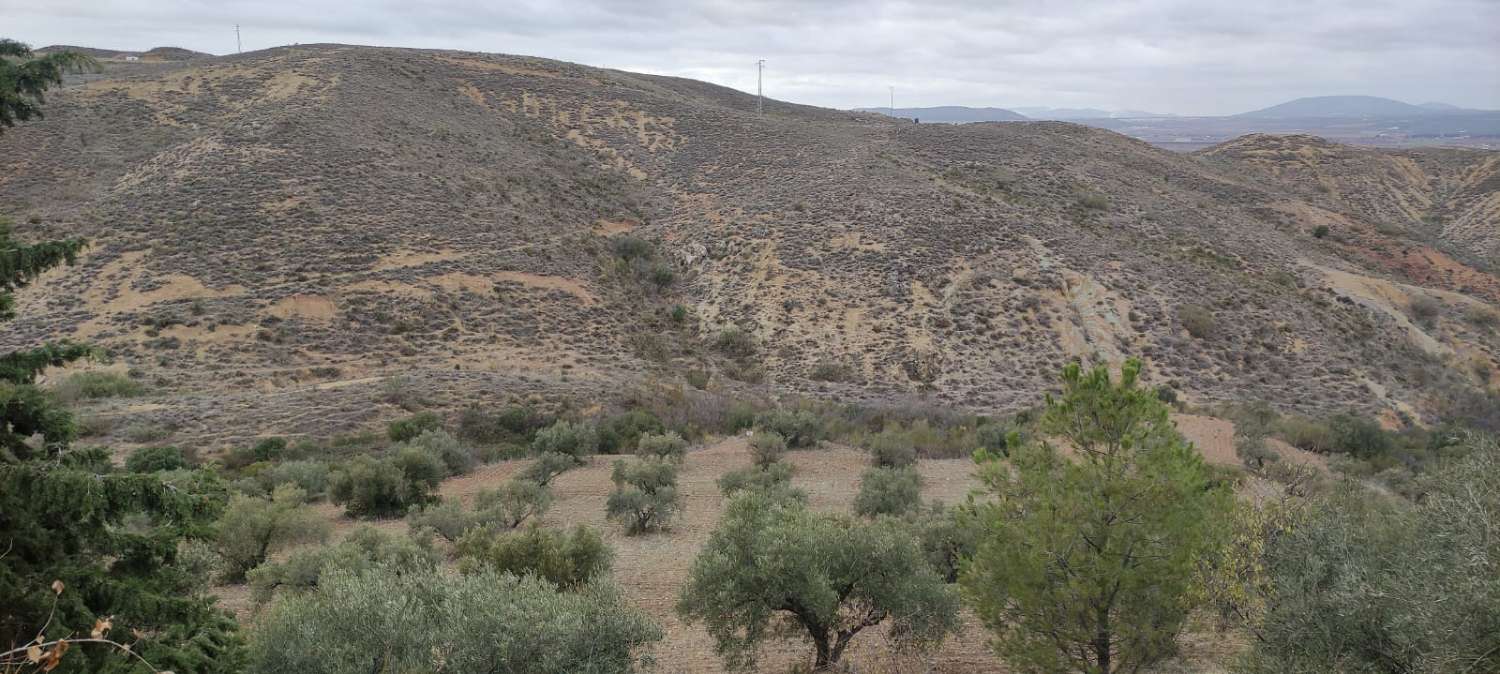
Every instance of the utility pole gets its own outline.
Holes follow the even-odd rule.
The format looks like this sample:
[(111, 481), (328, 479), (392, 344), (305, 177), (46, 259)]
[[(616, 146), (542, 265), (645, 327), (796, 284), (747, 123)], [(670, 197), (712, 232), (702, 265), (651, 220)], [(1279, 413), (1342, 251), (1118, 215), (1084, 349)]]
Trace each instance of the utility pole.
[(242, 45), (241, 41), (240, 28), (239, 24), (236, 24), (235, 26), (237, 53), (242, 53)]
[(764, 59), (757, 60), (757, 115), (763, 114), (763, 71), (765, 63)]

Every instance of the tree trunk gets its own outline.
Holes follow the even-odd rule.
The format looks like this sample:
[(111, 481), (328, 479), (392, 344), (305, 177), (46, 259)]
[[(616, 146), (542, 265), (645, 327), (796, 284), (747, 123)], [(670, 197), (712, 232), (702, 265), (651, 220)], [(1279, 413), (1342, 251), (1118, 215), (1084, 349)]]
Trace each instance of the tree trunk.
[(828, 671), (833, 663), (836, 662), (837, 656), (833, 654), (826, 634), (818, 633), (812, 633), (811, 636), (815, 646), (816, 652), (816, 656), (813, 671)]
[(1096, 635), (1093, 646), (1095, 653), (1098, 670), (1102, 674), (1113, 674), (1111, 652), (1112, 635), (1111, 634), (1109, 610), (1107, 606), (1097, 609), (1097, 618)]

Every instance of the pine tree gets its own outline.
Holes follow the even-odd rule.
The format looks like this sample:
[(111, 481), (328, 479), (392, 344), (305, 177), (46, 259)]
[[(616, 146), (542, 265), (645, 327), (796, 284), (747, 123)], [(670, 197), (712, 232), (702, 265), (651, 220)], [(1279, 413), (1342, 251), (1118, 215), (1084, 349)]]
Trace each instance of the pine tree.
[(1201, 557), (1217, 548), (1233, 503), (1229, 491), (1213, 480), (1198, 452), (1172, 427), (1167, 408), (1151, 390), (1136, 386), (1140, 362), (1126, 361), (1117, 384), (1103, 366), (1086, 372), (1075, 363), (1064, 369), (1062, 397), (1048, 400), (1037, 437), (1063, 439), (1071, 448), (1069, 457), (1042, 440), (1010, 443), (1008, 460), (980, 450), (981, 478), (994, 500), (976, 506), (980, 540), (959, 581), (982, 621), (995, 633), (994, 648), (1015, 671), (1102, 674), (1138, 671), (1169, 656), (1192, 606), (1192, 577)]
[[(0, 561), (0, 652), (0, 668), (10, 672), (30, 643), (51, 671), (143, 671), (142, 657), (155, 669), (182, 672), (236, 671), (243, 665), (243, 646), (232, 618), (195, 590), (196, 580), (176, 564), (180, 544), (187, 538), (204, 537), (226, 499), (226, 490), (212, 473), (185, 471), (137, 474), (116, 471), (104, 449), (70, 450), (76, 432), (72, 415), (36, 384), (41, 372), (91, 355), (91, 347), (64, 341), (0, 356)], [(0, 38), (0, 130), (39, 115), (43, 90), (60, 82), (63, 70), (92, 63), (87, 57), (66, 53), (16, 62), (31, 55), (25, 45)], [(8, 222), (0, 218), (0, 322), (15, 318), (14, 293), (48, 270), (74, 261), (85, 244), (80, 238), (25, 244), (13, 240)], [(134, 643), (129, 653), (95, 643), (69, 650), (70, 643), (84, 635), (107, 637), (110, 629)]]
[(78, 52), (66, 51), (35, 57), (28, 45), (13, 40), (0, 38), (0, 133), (19, 122), (41, 117), (41, 105), (45, 102), (44, 94), (47, 89), (62, 84), (64, 72), (82, 70), (96, 70), (100, 67), (95, 60)]

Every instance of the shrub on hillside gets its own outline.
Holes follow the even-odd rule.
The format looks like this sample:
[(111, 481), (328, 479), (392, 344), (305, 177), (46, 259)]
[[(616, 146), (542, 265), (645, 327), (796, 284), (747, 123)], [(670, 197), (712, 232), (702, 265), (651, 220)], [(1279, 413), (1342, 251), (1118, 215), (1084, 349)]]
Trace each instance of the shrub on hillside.
[(1429, 295), (1419, 294), (1410, 298), (1408, 308), (1413, 318), (1421, 324), (1430, 326), (1442, 311), (1442, 304), (1435, 298)]
[(513, 405), (494, 412), (478, 407), (467, 408), (460, 414), (458, 422), (458, 437), (466, 441), (491, 445), (503, 443), (514, 443), (529, 445), (535, 433), (551, 423), (547, 416), (527, 405)]
[(255, 463), (280, 461), (289, 458), (289, 449), (285, 438), (271, 437), (259, 440), (255, 444), (248, 447), (236, 447), (227, 452), (222, 461), (224, 468), (232, 470), (236, 470)]
[(580, 524), (567, 533), (533, 525), (524, 530), (498, 533), (475, 529), (461, 538), (456, 547), (460, 560), (460, 570), (466, 574), (478, 573), (487, 568), (496, 572), (519, 576), (534, 574), (563, 589), (573, 589), (607, 573), (612, 565), (613, 553), (596, 531)]
[(617, 454), (630, 452), (636, 448), (641, 436), (647, 433), (660, 433), (664, 431), (664, 427), (660, 419), (648, 411), (636, 409), (609, 417), (601, 421), (597, 426), (598, 452), (605, 454)]
[(475, 510), (479, 513), (482, 522), (494, 522), (508, 529), (516, 529), (528, 520), (537, 521), (552, 505), (552, 495), (547, 486), (530, 480), (514, 479), (493, 490), (483, 490), (475, 495), (474, 504)]
[(53, 388), (55, 395), (64, 402), (72, 403), (77, 401), (119, 397), (132, 397), (144, 393), (144, 387), (138, 382), (121, 373), (104, 371), (88, 371), (74, 373), (66, 377)]
[(358, 456), (343, 465), (334, 475), (330, 485), (330, 492), (334, 502), (343, 505), (350, 516), (359, 517), (378, 517), (399, 515), (406, 512), (409, 506), (420, 505), (427, 502), (427, 490), (410, 482), (400, 466), (390, 459), (379, 459), (368, 456)]
[(543, 486), (549, 485), (553, 479), (565, 472), (581, 465), (580, 460), (570, 455), (556, 452), (548, 452), (539, 455), (519, 474), (518, 478)]
[(537, 454), (557, 453), (572, 457), (580, 464), (584, 458), (597, 453), (599, 446), (598, 435), (594, 426), (585, 422), (573, 422), (561, 420), (537, 433), (531, 445), (532, 451)]
[(823, 419), (811, 410), (805, 409), (792, 410), (778, 409), (759, 415), (756, 420), (756, 429), (777, 433), (785, 440), (788, 448), (799, 449), (814, 447), (825, 435), (825, 424)]
[(731, 326), (720, 331), (714, 340), (714, 347), (721, 353), (729, 358), (741, 361), (747, 361), (755, 357), (758, 350), (753, 336), (739, 327)]
[(392, 422), (388, 425), (387, 434), (390, 440), (394, 442), (407, 442), (419, 436), (426, 431), (440, 429), (442, 425), (442, 417), (433, 411), (424, 411)]
[(1251, 559), (1266, 576), (1256, 587), (1265, 609), (1252, 613), (1256, 639), (1243, 664), (1245, 672), (1500, 672), (1500, 654), (1493, 627), (1500, 622), (1500, 561), (1493, 532), (1500, 527), (1500, 451), (1492, 438), (1474, 437), (1465, 442), (1468, 455), (1417, 481), (1422, 498), (1415, 502), (1384, 497), (1356, 484), (1348, 484), (1313, 501), (1292, 524), (1261, 537), (1263, 556)]
[(921, 477), (913, 467), (898, 468), (872, 468), (865, 471), (862, 477), (858, 493), (854, 501), (854, 512), (859, 515), (872, 518), (882, 515), (901, 516), (920, 507)]
[(276, 464), (261, 473), (260, 477), (267, 490), (271, 491), (284, 484), (291, 484), (303, 489), (311, 500), (326, 496), (331, 480), (331, 472), (327, 464), (319, 461), (305, 460), (297, 460)]
[(1178, 309), (1177, 314), (1179, 321), (1183, 327), (1191, 336), (1201, 339), (1211, 336), (1216, 329), (1216, 322), (1213, 313), (1207, 308), (1197, 305), (1184, 305)]
[(287, 485), (277, 489), (269, 499), (246, 496), (233, 496), (217, 525), (216, 550), (223, 559), (226, 579), (232, 582), (242, 580), (247, 572), (264, 562), (271, 553), (293, 544), (325, 540), (332, 526), (316, 512), (305, 505), (305, 492), (294, 486)]
[(444, 465), (448, 475), (462, 475), (472, 471), (479, 461), (474, 449), (462, 443), (446, 431), (439, 429), (428, 429), (410, 441), (409, 446), (417, 448), (439, 457)]
[(180, 449), (176, 447), (143, 447), (132, 451), (125, 461), (125, 467), (128, 471), (138, 473), (156, 472), (191, 468), (195, 462)]
[(794, 467), (785, 462), (776, 462), (764, 467), (749, 467), (726, 472), (718, 479), (717, 484), (722, 494), (727, 497), (746, 490), (791, 491), (790, 483)]
[(876, 467), (888, 467), (897, 468), (910, 466), (916, 463), (917, 457), (916, 450), (911, 441), (906, 435), (895, 432), (882, 432), (871, 439), (869, 443), (869, 450), (871, 454), (872, 462)]
[(779, 433), (767, 431), (758, 431), (753, 433), (748, 443), (753, 465), (757, 468), (763, 469), (781, 461), (787, 449), (787, 442)]
[(655, 458), (665, 460), (680, 461), (685, 457), (687, 443), (678, 433), (671, 431), (658, 434), (645, 434), (641, 435), (636, 448), (636, 454), (644, 458)]
[(433, 571), (441, 561), (441, 554), (433, 548), (430, 538), (389, 533), (368, 525), (360, 525), (338, 544), (302, 548), (294, 551), (283, 561), (264, 563), (246, 574), (255, 603), (264, 604), (279, 592), (295, 594), (315, 590), (324, 571), (334, 567), (345, 570), (361, 570), (378, 566), (402, 573)]

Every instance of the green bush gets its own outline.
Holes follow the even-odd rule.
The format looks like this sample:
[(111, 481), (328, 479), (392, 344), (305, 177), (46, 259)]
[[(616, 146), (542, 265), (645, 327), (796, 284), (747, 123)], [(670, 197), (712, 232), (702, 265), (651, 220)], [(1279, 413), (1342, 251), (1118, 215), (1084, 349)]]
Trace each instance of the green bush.
[(1330, 232), (1330, 228), (1326, 225), (1317, 225), (1312, 232), (1313, 238), (1322, 239), (1328, 236)]
[(121, 434), (128, 442), (141, 443), (159, 442), (169, 437), (175, 432), (173, 427), (167, 424), (145, 419), (130, 422), (122, 429)]
[(454, 542), (472, 528), (479, 525), (475, 513), (465, 510), (458, 500), (444, 499), (419, 509), (415, 508), (407, 513), (406, 520), (409, 528), (413, 531), (430, 530), (447, 541)]
[(649, 241), (635, 236), (621, 236), (612, 240), (611, 249), (616, 256), (627, 261), (650, 259), (655, 256), (655, 248)]
[(783, 462), (776, 462), (762, 468), (753, 466), (724, 473), (716, 483), (723, 495), (728, 497), (745, 490), (791, 490), (790, 483), (793, 472), (793, 465)]
[(280, 437), (270, 437), (261, 440), (249, 447), (237, 447), (232, 449), (227, 453), (222, 462), (225, 468), (232, 470), (237, 470), (256, 463), (280, 461), (289, 457), (289, 452), (286, 440)]
[(617, 454), (631, 452), (637, 447), (640, 437), (648, 433), (660, 433), (665, 430), (661, 420), (646, 410), (631, 410), (605, 419), (597, 425), (598, 452), (605, 454)]
[(929, 508), (918, 508), (907, 515), (907, 519), (918, 538), (921, 549), (931, 565), (947, 583), (956, 583), (960, 574), (962, 561), (973, 556), (978, 547), (980, 531), (971, 509), (947, 508), (940, 503), (935, 503)]
[(125, 465), (126, 470), (136, 473), (156, 472), (191, 468), (194, 463), (182, 450), (176, 447), (144, 447), (132, 451), (126, 460)]
[(1267, 572), (1262, 595), (1267, 608), (1251, 626), (1257, 635), (1243, 669), (1253, 674), (1279, 672), (1500, 672), (1500, 654), (1494, 629), (1500, 622), (1500, 560), (1494, 533), (1500, 526), (1500, 450), (1492, 438), (1474, 437), (1465, 442), (1468, 455), (1419, 480), (1420, 502), (1387, 498), (1357, 484), (1347, 484), (1309, 504), (1295, 523), (1263, 535), (1265, 556), (1252, 560)]
[(427, 492), (409, 481), (400, 466), (390, 459), (379, 459), (367, 456), (358, 456), (343, 465), (334, 475), (330, 485), (333, 502), (344, 505), (348, 515), (356, 517), (385, 517), (403, 514), (412, 506), (427, 503)]
[[(1006, 455), (1012, 440), (1012, 435), (1016, 433), (1015, 429), (1005, 424), (996, 422), (988, 422), (979, 425), (976, 429), (976, 440), (979, 448), (985, 449), (1001, 456)], [(1016, 440), (1021, 440), (1017, 434)]]
[(825, 435), (825, 424), (823, 419), (811, 410), (803, 409), (793, 410), (779, 409), (757, 416), (756, 429), (777, 433), (785, 440), (788, 448), (799, 449), (814, 447)]
[(915, 465), (917, 458), (916, 450), (911, 441), (905, 434), (894, 432), (882, 432), (871, 439), (869, 443), (869, 450), (871, 454), (873, 464), (877, 467), (900, 468)]
[(787, 449), (787, 442), (778, 432), (756, 431), (751, 437), (748, 443), (753, 465), (757, 468), (763, 469), (781, 461)]
[(327, 494), (331, 478), (331, 472), (327, 464), (319, 461), (305, 460), (297, 460), (277, 464), (262, 472), (261, 477), (268, 491), (284, 484), (292, 484), (304, 490), (310, 499), (321, 498)]
[(680, 499), (676, 489), (677, 463), (659, 459), (646, 459), (632, 462), (621, 460), (615, 462), (611, 478), (615, 488), (608, 498), (606, 505), (607, 518), (625, 523), (627, 534), (633, 535), (666, 527), (680, 506)]
[(1337, 415), (1330, 420), (1330, 427), (1334, 437), (1337, 451), (1347, 453), (1357, 458), (1367, 460), (1385, 456), (1391, 453), (1394, 448), (1393, 437), (1372, 420), (1352, 414)]
[(225, 578), (231, 582), (242, 580), (247, 572), (264, 562), (271, 553), (293, 544), (325, 540), (331, 530), (331, 524), (315, 511), (305, 505), (306, 494), (296, 486), (286, 485), (277, 489), (270, 499), (245, 496), (233, 496), (217, 525), (216, 549), (225, 562)]
[(603, 583), (572, 592), (560, 592), (546, 582), (486, 571), (456, 576), (435, 571), (403, 572), (379, 566), (352, 571), (335, 567), (324, 572), (315, 591), (284, 597), (256, 620), (250, 641), (250, 674), (325, 674), (433, 672), (502, 672), (520, 674), (624, 674), (645, 667), (646, 646), (661, 639), (661, 630), (612, 585)]
[(456, 547), (460, 558), (460, 570), (467, 574), (477, 573), (487, 568), (496, 572), (520, 576), (534, 574), (561, 588), (574, 589), (608, 573), (612, 563), (613, 553), (597, 532), (580, 524), (567, 533), (534, 525), (524, 530), (498, 533), (474, 529), (461, 538)]
[(1431, 295), (1419, 294), (1410, 298), (1408, 307), (1413, 318), (1424, 325), (1431, 325), (1441, 312), (1443, 304)]
[(741, 361), (747, 361), (755, 357), (758, 350), (755, 340), (749, 333), (737, 327), (731, 326), (720, 331), (714, 341), (714, 347), (721, 353), (730, 358)]
[(900, 468), (872, 468), (865, 471), (862, 477), (859, 490), (854, 501), (854, 512), (859, 515), (872, 518), (882, 515), (901, 516), (920, 507), (921, 476), (913, 467)]
[(431, 411), (424, 411), (390, 423), (387, 429), (388, 438), (395, 443), (407, 442), (416, 438), (426, 431), (440, 429), (442, 425), (442, 417), (436, 413)]
[(256, 604), (265, 604), (278, 592), (303, 593), (316, 588), (323, 572), (331, 568), (353, 571), (381, 567), (400, 573), (430, 572), (436, 570), (442, 555), (433, 548), (430, 538), (392, 534), (368, 525), (360, 525), (336, 545), (307, 547), (295, 550), (284, 561), (264, 563), (246, 574)]
[(539, 455), (519, 474), (519, 478), (543, 486), (549, 485), (557, 476), (580, 465), (580, 460), (570, 455), (556, 452), (548, 452)]
[(1468, 307), (1465, 311), (1465, 318), (1471, 325), (1488, 331), (1500, 326), (1500, 314), (1493, 309), (1482, 305), (1474, 304)]
[(494, 413), (478, 407), (467, 408), (461, 413), (458, 422), (458, 437), (467, 441), (489, 445), (505, 443), (529, 444), (536, 432), (550, 424), (550, 420), (544, 415), (527, 405), (514, 405)]
[(688, 443), (678, 433), (671, 431), (658, 434), (645, 434), (641, 435), (637, 445), (636, 454), (644, 458), (654, 458), (675, 461), (680, 461), (684, 459)]
[(514, 479), (494, 490), (483, 490), (475, 494), (474, 505), (482, 523), (494, 522), (508, 529), (516, 529), (528, 520), (538, 520), (552, 505), (552, 493), (546, 486), (530, 480)]
[(1183, 327), (1191, 336), (1201, 339), (1211, 336), (1215, 331), (1216, 323), (1213, 313), (1207, 308), (1197, 305), (1184, 305), (1178, 309), (1177, 314), (1179, 321)]
[(445, 467), (447, 475), (452, 476), (467, 474), (472, 471), (479, 461), (474, 449), (470, 446), (465, 445), (446, 431), (439, 429), (428, 429), (410, 441), (408, 445), (435, 455), (440, 458)]
[(583, 422), (572, 422), (561, 420), (537, 433), (531, 445), (532, 451), (539, 455), (550, 453), (563, 454), (574, 458), (576, 462), (581, 463), (583, 459), (597, 453), (599, 448), (598, 433), (593, 425)]
[(73, 372), (57, 384), (53, 390), (56, 396), (64, 402), (73, 403), (78, 401), (120, 397), (132, 397), (144, 393), (144, 387), (138, 382), (121, 373), (104, 371)]

